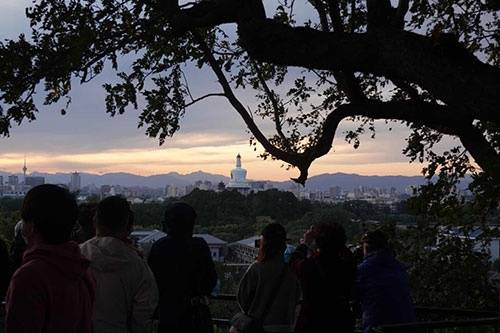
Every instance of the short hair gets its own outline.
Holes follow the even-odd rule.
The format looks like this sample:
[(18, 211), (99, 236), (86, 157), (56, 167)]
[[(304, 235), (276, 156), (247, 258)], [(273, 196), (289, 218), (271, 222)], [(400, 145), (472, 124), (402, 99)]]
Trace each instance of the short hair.
[(129, 202), (124, 198), (120, 196), (111, 196), (102, 200), (97, 206), (95, 219), (96, 221), (96, 225), (105, 227), (112, 232), (119, 232), (124, 230), (133, 222), (133, 214)]
[(316, 238), (316, 244), (318, 248), (322, 251), (337, 251), (345, 246), (347, 239), (346, 235), (345, 230), (340, 224), (336, 223), (322, 223), (315, 227), (317, 235)]
[(184, 202), (175, 202), (168, 205), (165, 211), (163, 225), (164, 229), (169, 235), (178, 236), (188, 236), (192, 235), (195, 223), (197, 216), (196, 212), (193, 207), (188, 204)]
[(30, 190), (25, 197), (23, 202), (21, 214), (24, 223), (34, 224), (35, 229), (42, 237), (45, 242), (51, 244), (60, 244), (69, 241), (78, 216), (78, 208), (77, 203), (73, 195), (67, 190), (61, 187), (50, 184), (45, 184), (34, 187)]
[(286, 241), (287, 237), (285, 228), (281, 224), (277, 223), (269, 223), (262, 231), (262, 237), (263, 241), (260, 243), (258, 256), (257, 261), (262, 262), (278, 257), (283, 257), (286, 246)]
[(377, 230), (370, 231), (366, 233), (365, 234), (362, 238), (362, 242), (367, 244), (368, 246), (368, 250), (371, 251), (376, 251), (385, 249), (389, 249), (390, 246), (389, 243), (387, 235), (381, 230), (377, 229)]
[(81, 227), (86, 228), (92, 227), (94, 225), (96, 212), (98, 204), (94, 202), (90, 202), (92, 203), (82, 203), (79, 207), (78, 223)]

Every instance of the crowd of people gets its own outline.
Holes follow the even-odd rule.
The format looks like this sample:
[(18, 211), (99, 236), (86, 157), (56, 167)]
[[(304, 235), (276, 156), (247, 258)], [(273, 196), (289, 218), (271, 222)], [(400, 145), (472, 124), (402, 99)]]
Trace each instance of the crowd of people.
[[(21, 212), (22, 222), (17, 226), (10, 253), (4, 243), (0, 242), (0, 256), (2, 273), (0, 277), (0, 297), (5, 297), (4, 329), (6, 333), (91, 333), (152, 332), (153, 321), (158, 321), (157, 333), (183, 332), (194, 333), (214, 332), (207, 299), (217, 283), (217, 275), (208, 245), (200, 238), (192, 237), (197, 214), (189, 204), (178, 202), (167, 205), (163, 225), (168, 236), (156, 241), (146, 258), (130, 238), (134, 225), (134, 214), (127, 200), (118, 196), (107, 197), (98, 204), (78, 206), (73, 196), (64, 188), (47, 184), (32, 188), (25, 197)], [(327, 331), (345, 333), (354, 331), (356, 312), (361, 313), (363, 332), (368, 333), (377, 326), (415, 321), (406, 272), (402, 264), (397, 261), (383, 232), (377, 230), (366, 233), (362, 240), (363, 257), (360, 264), (346, 245), (346, 236), (343, 227), (333, 223), (315, 225), (305, 232), (303, 240), (293, 253), (286, 253), (287, 237), (285, 228), (277, 223), (270, 223), (262, 231), (258, 256), (240, 281), (237, 299), (241, 310), (231, 320), (230, 333), (259, 333), (320, 332)]]

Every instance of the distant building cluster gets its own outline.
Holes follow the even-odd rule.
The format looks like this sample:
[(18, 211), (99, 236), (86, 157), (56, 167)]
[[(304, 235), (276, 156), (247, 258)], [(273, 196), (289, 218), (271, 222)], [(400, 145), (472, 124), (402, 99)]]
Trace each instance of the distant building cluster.
[(305, 191), (299, 193), (299, 197), (317, 201), (328, 202), (333, 202), (331, 203), (353, 200), (361, 200), (376, 204), (391, 204), (405, 199), (410, 196), (406, 193), (401, 193), (395, 187), (385, 188), (376, 188), (364, 186), (360, 186), (351, 190), (345, 190), (339, 186), (335, 186), (326, 191)]
[[(200, 190), (221, 192), (226, 190), (233, 191), (246, 195), (275, 188), (273, 182), (263, 181), (251, 181), (247, 179), (247, 170), (242, 167), (242, 156), (237, 153), (235, 166), (230, 172), (230, 178), (227, 184), (222, 181), (214, 183), (208, 180), (198, 180), (186, 186), (180, 186), (176, 184), (169, 184), (164, 187), (153, 188), (144, 186), (127, 186), (108, 184), (99, 186), (92, 184), (83, 186), (81, 173), (76, 172), (70, 173), (67, 184), (59, 184), (66, 187), (72, 192), (77, 194), (79, 201), (85, 201), (92, 197), (102, 198), (114, 195), (120, 195), (125, 197), (132, 203), (139, 203), (162, 202), (170, 198), (179, 198), (189, 194), (196, 189)], [(353, 189), (345, 189), (339, 186), (333, 186), (326, 190), (311, 190), (297, 184), (283, 190), (293, 193), (300, 200), (308, 200), (332, 203), (342, 202), (352, 200), (363, 200), (374, 204), (393, 205), (407, 198), (413, 194), (414, 188), (409, 186), (405, 191), (398, 191), (395, 187), (379, 188), (360, 186)], [(22, 197), (33, 187), (45, 183), (45, 177), (27, 174), (26, 160), (21, 174), (11, 175), (4, 177), (0, 175), (0, 196)]]
[(0, 175), (0, 197), (24, 197), (31, 188), (45, 183), (45, 178), (38, 176), (27, 176), (27, 171), (26, 158), (24, 161), (22, 177), (18, 175), (8, 175), (5, 180), (4, 177)]
[[(45, 184), (46, 181), (44, 176), (28, 175), (27, 172), (28, 170), (25, 158), (22, 170), (22, 175), (16, 174), (9, 175), (5, 177), (0, 174), (0, 197), (24, 197), (30, 189), (39, 185)], [(72, 173), (68, 184), (57, 184), (68, 188), (72, 192), (78, 192), (81, 187), (81, 175), (77, 172)]]

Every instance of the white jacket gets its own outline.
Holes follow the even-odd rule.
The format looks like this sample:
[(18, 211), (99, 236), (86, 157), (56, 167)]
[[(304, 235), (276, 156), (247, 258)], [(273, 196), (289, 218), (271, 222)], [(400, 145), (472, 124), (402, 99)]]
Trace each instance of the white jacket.
[(97, 283), (96, 294), (96, 301), (94, 311), (94, 329), (96, 333), (139, 333), (151, 331), (152, 317), (158, 303), (158, 291), (154, 277), (148, 265), (131, 246), (116, 238), (110, 237), (95, 237), (80, 245), (82, 254), (91, 261), (90, 267)]

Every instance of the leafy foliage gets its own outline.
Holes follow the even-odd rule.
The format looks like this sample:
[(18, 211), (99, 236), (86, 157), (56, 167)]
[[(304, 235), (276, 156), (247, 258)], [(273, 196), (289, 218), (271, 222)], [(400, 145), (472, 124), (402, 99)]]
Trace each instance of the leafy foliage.
[[(290, 154), (303, 154), (307, 161), (301, 168), (307, 168), (313, 160), (321, 155), (306, 158), (324, 135), (323, 128), (328, 115), (345, 103), (358, 103), (363, 100), (394, 101), (418, 100), (442, 104), (428, 89), (402, 77), (396, 80), (377, 73), (320, 70), (311, 65), (299, 71), (277, 63), (256, 60), (250, 54), (241, 39), (243, 21), (234, 7), (221, 14), (225, 2), (209, 1), (179, 5), (172, 1), (138, 0), (36, 0), (26, 12), (32, 31), (29, 37), (23, 36), (0, 44), (0, 87), (2, 106), (0, 110), (0, 134), (7, 135), (12, 124), (35, 120), (39, 108), (34, 101), (34, 96), (43, 87), (45, 104), (61, 104), (61, 113), (65, 115), (71, 101), (70, 92), (75, 83), (83, 84), (94, 79), (108, 66), (115, 71), (120, 82), (104, 84), (106, 111), (112, 116), (125, 113), (128, 108), (141, 109), (137, 126), (144, 127), (147, 135), (158, 138), (161, 145), (179, 130), (180, 122), (187, 108), (207, 98), (223, 96), (234, 106), (238, 103), (235, 91), (252, 89), (256, 100), (254, 110), (238, 110), (248, 124), (252, 115), (270, 121), (276, 131), (266, 138), (251, 126), (251, 143), (269, 141), (261, 157), (277, 157), (272, 147)], [(305, 3), (285, 0), (270, 4), (266, 9), (273, 22), (292, 27), (303, 26), (326, 32), (357, 34), (386, 31), (395, 39), (397, 30), (403, 30), (425, 36), (445, 53), (472, 59), (477, 57), (489, 65), (498, 67), (500, 63), (500, 22), (498, 8), (488, 2), (464, 0), (454, 1), (400, 1), (395, 9), (390, 1), (342, 0), (306, 1), (313, 9), (304, 10)], [(403, 120), (412, 130), (405, 153), (414, 161), (434, 163), (439, 167), (443, 162), (436, 159), (432, 148), (442, 140), (442, 133), (424, 120), (419, 122)], [(202, 74), (211, 69), (218, 76), (222, 92), (207, 92), (201, 96), (193, 96), (189, 88), (196, 68)], [(374, 138), (374, 121), (367, 116), (352, 116), (352, 120), (359, 121), (359, 129), (346, 132), (346, 138), (356, 149), (360, 144), (360, 137), (367, 129)], [(481, 120), (474, 125), (484, 135), (491, 147), (499, 151), (498, 123)], [(226, 21), (238, 25), (237, 33), (214, 18), (228, 14)], [(127, 71), (119, 71), (119, 63), (125, 57), (133, 62)], [(261, 6), (260, 1), (250, 1), (252, 9)], [(296, 14), (299, 9), (306, 15), (299, 21)], [(299, 167), (299, 162), (291, 158), (285, 161)], [(249, 12), (253, 16), (256, 20), (259, 14)], [(433, 168), (425, 170), (430, 176)]]

